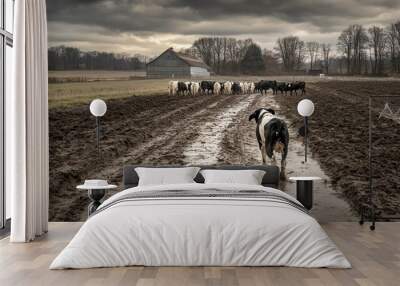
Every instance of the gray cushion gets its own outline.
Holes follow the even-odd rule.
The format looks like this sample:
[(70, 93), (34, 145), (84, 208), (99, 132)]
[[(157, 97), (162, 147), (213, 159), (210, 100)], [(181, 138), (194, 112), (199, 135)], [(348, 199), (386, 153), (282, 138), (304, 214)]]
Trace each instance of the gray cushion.
[[(199, 167), (203, 170), (206, 169), (234, 170), (248, 170), (246, 169), (262, 170), (266, 172), (262, 180), (262, 185), (268, 187), (279, 188), (279, 169), (277, 166), (259, 165), (250, 166), (234, 165), (208, 166), (193, 165)], [(182, 166), (172, 165), (162, 166), (140, 165), (126, 165), (123, 170), (123, 188), (125, 189), (135, 187), (138, 185), (139, 177), (135, 170), (136, 167), (169, 168), (184, 167)], [(194, 180), (198, 183), (204, 183), (204, 178), (199, 172)]]

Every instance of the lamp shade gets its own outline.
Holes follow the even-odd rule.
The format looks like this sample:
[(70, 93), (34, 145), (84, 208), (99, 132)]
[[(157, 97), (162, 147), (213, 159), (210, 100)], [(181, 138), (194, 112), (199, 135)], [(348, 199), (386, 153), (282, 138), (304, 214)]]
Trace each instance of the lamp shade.
[(96, 99), (92, 101), (90, 105), (90, 111), (93, 116), (100, 117), (104, 116), (107, 110), (107, 106), (105, 102), (103, 100), (99, 99)]
[(305, 100), (301, 100), (298, 105), (297, 108), (299, 114), (304, 117), (307, 117), (312, 115), (314, 111), (314, 104), (311, 100), (307, 99), (303, 99)]

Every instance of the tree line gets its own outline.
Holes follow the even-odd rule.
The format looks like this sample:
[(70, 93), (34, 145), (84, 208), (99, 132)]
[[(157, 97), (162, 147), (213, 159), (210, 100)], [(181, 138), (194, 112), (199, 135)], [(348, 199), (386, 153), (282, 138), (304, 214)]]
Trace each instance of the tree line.
[[(237, 39), (230, 37), (203, 37), (196, 40), (190, 48), (179, 51), (189, 56), (200, 58), (217, 74), (224, 75), (247, 74), (257, 75), (276, 74), (315, 74), (324, 73), (328, 74), (371, 75), (381, 76), (400, 73), (400, 20), (386, 27), (372, 26), (367, 28), (361, 25), (353, 24), (343, 30), (338, 38), (336, 47), (328, 43), (322, 43), (314, 41), (305, 42), (296, 36), (287, 36), (278, 39), (273, 49), (263, 49), (251, 39)], [(60, 46), (49, 48), (49, 70), (72, 70), (76, 69), (99, 70), (143, 70), (149, 59), (141, 55), (130, 56), (101, 52), (83, 52), (76, 48)]]
[(374, 26), (366, 28), (361, 25), (351, 25), (341, 32), (337, 42), (336, 49), (330, 43), (321, 43), (314, 41), (305, 42), (296, 36), (288, 36), (277, 39), (275, 47), (271, 50), (263, 49), (251, 39), (241, 40), (224, 37), (206, 37), (196, 40), (190, 48), (181, 52), (201, 58), (205, 63), (211, 67), (216, 74), (275, 74), (279, 73), (294, 74), (298, 73), (302, 74), (307, 73), (315, 74), (322, 73), (330, 74), (367, 75), (367, 74), (380, 76), (400, 73), (400, 21), (384, 27)]
[(273, 50), (263, 49), (251, 39), (239, 40), (234, 38), (220, 37), (204, 37), (196, 40), (190, 48), (179, 51), (187, 55), (201, 58), (217, 74), (249, 74), (253, 75), (280, 74), (303, 74), (309, 71), (330, 73), (328, 68), (334, 66), (334, 59), (332, 56), (332, 48), (330, 44), (323, 44), (316, 42), (303, 42), (299, 37), (293, 36), (289, 36), (278, 39)]
[(48, 49), (48, 66), (49, 70), (144, 70), (147, 61), (147, 57), (140, 55), (130, 56), (118, 54), (102, 52), (84, 52), (77, 48), (61, 46), (56, 47), (52, 47)]
[(278, 63), (276, 58), (266, 49), (262, 50), (259, 45), (255, 43), (252, 39), (246, 39), (242, 40), (229, 37), (205, 37), (197, 39), (190, 48), (181, 50), (180, 52), (193, 57), (201, 58), (216, 74), (226, 75), (239, 74), (264, 74), (269, 72), (273, 72), (270, 68), (275, 68)]
[(383, 75), (386, 73), (400, 73), (400, 21), (385, 27), (373, 26), (366, 28), (361, 25), (351, 25), (342, 32), (339, 37), (337, 46), (338, 50), (345, 62), (345, 71), (349, 74), (364, 74)]

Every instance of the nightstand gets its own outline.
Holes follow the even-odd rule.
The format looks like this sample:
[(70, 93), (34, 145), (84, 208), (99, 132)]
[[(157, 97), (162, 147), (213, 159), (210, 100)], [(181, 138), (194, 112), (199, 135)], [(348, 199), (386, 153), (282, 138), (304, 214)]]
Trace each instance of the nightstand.
[(85, 184), (77, 186), (77, 189), (83, 190), (87, 190), (88, 192), (88, 197), (90, 198), (91, 202), (88, 207), (88, 216), (89, 216), (94, 212), (95, 212), (100, 205), (101, 205), (101, 201), (104, 197), (106, 193), (106, 190), (110, 189), (114, 189), (118, 187), (115, 185), (107, 184), (109, 183), (105, 180), (85, 180)]
[(311, 210), (313, 206), (313, 182), (318, 180), (322, 180), (322, 178), (318, 177), (306, 177), (302, 176), (304, 177), (290, 177), (289, 180), (295, 182), (296, 182), (296, 198), (306, 209)]

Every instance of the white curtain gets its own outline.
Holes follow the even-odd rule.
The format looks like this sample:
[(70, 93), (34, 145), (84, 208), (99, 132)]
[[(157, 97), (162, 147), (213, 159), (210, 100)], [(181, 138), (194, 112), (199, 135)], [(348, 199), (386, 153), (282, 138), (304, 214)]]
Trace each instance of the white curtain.
[(16, 0), (15, 7), (14, 58), (15, 62), (13, 75), (14, 94), (6, 100), (6, 166), (8, 170), (6, 174), (6, 186), (11, 188), (11, 233), (10, 242), (28, 242), (48, 231), (48, 224), (48, 95), (47, 42), (46, 0)]

